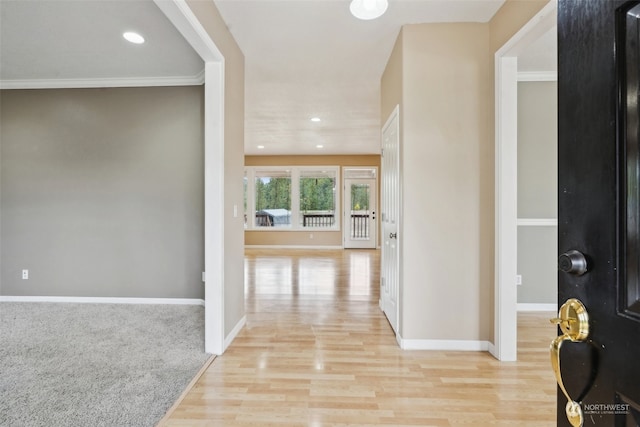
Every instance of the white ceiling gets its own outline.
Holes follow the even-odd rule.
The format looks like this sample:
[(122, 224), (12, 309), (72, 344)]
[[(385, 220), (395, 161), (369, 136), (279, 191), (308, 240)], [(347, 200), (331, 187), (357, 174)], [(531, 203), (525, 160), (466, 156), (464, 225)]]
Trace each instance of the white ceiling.
[[(380, 105), (380, 79), (402, 24), (461, 21), (487, 22), (502, 4), (504, 0), (390, 0), (386, 15), (372, 21), (361, 21), (349, 14), (349, 0), (215, 0), (218, 8), (245, 55), (246, 65), (246, 100), (245, 153), (250, 154), (352, 154), (379, 153)], [(316, 116), (323, 120), (313, 124), (309, 119)]]
[[(440, 22), (487, 22), (505, 0), (390, 0), (387, 13), (375, 21), (360, 21), (349, 14), (349, 0), (214, 0), (245, 56), (246, 65), (245, 150), (246, 154), (354, 154), (379, 153), (380, 104), (380, 79), (401, 25), (413, 23)], [(75, 81), (113, 81), (125, 80), (134, 82), (179, 80), (196, 81), (203, 68), (202, 61), (151, 0), (0, 0), (0, 85), (18, 87), (56, 86), (59, 79)], [(537, 64), (555, 63), (555, 54), (544, 43), (555, 42), (555, 31), (530, 58), (521, 57), (520, 64), (529, 71), (536, 71)], [(120, 35), (127, 30), (138, 30), (148, 41), (142, 46), (128, 44)], [(323, 121), (313, 124), (309, 119), (318, 116)]]
[[(100, 79), (132, 79), (184, 77), (196, 77), (203, 71), (203, 62), (165, 16), (151, 0), (73, 0), (69, 1), (51, 0), (0, 0), (0, 76), (3, 86), (26, 80), (41, 80), (45, 85), (55, 79), (91, 80)], [(137, 31), (147, 39), (144, 45), (135, 45), (125, 41), (121, 34), (126, 31)]]

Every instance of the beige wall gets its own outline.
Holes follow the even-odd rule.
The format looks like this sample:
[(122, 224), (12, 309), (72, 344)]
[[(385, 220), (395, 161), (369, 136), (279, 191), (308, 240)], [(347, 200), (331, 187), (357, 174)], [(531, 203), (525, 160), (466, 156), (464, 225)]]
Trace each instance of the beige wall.
[(508, 0), (489, 23), (426, 24), (405, 26), (399, 36), (381, 81), (381, 122), (385, 121), (394, 105), (400, 104), (400, 118), (403, 227), (400, 241), (403, 273), (400, 292), (401, 319), (400, 334), (405, 339), (485, 340), (493, 341), (494, 251), (494, 53), (523, 25), (548, 2), (544, 1), (520, 1)]
[[(402, 194), (403, 221), (401, 234), (402, 268), (403, 274), (401, 334), (404, 339), (450, 339), (471, 340), (488, 339), (489, 319), (481, 310), (481, 303), (489, 297), (480, 277), (480, 221), (479, 158), (482, 145), (487, 144), (488, 124), (485, 102), (488, 95), (488, 26), (480, 24), (423, 24), (405, 26), (402, 33), (402, 85), (401, 132), (404, 136), (401, 142)], [(441, 301), (456, 301), (456, 309), (443, 305)], [(441, 326), (447, 324), (456, 325), (454, 331)]]
[(225, 72), (224, 139), (224, 156), (225, 160), (224, 181), (225, 214), (224, 259), (224, 283), (225, 335), (229, 333), (244, 316), (244, 226), (242, 215), (233, 216), (233, 206), (243, 207), (243, 167), (244, 143), (244, 56), (212, 0), (187, 0), (188, 5), (223, 55), (225, 59)]
[(332, 165), (343, 166), (380, 166), (380, 156), (378, 155), (285, 155), (281, 156), (244, 156), (244, 166), (281, 166), (285, 165), (298, 166)]
[(550, 1), (548, 0), (507, 0), (490, 21), (490, 50), (492, 54), (498, 50)]
[[(402, 112), (403, 106), (403, 29), (401, 29), (381, 79), (381, 126), (385, 124), (396, 106), (399, 105)], [(400, 113), (400, 128), (402, 129), (402, 122), (404, 115)], [(400, 140), (402, 140), (403, 132), (400, 132)]]
[[(245, 245), (252, 246), (342, 246), (342, 231), (280, 231), (250, 230), (245, 232)], [(380, 168), (380, 155), (350, 155), (340, 156), (336, 155), (328, 156), (245, 156), (245, 166), (311, 166), (315, 165), (330, 166), (373, 166)], [(342, 212), (342, 200), (338, 200), (338, 211)]]

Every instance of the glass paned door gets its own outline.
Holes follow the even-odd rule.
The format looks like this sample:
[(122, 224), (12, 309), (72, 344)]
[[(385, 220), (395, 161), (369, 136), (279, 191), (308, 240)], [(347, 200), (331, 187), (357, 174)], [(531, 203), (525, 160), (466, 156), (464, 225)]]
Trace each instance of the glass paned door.
[(377, 244), (376, 239), (377, 224), (376, 217), (376, 178), (345, 178), (345, 216), (344, 220), (345, 226), (345, 248), (375, 248)]

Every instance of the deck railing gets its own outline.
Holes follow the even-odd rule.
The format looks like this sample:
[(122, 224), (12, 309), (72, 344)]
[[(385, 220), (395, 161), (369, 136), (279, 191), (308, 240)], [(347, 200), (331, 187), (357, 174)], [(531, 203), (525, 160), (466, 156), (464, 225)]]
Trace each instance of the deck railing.
[(304, 213), (303, 216), (303, 227), (332, 227), (335, 223), (335, 214), (308, 214)]
[[(351, 228), (351, 239), (368, 239), (370, 235), (369, 232), (370, 214), (361, 211), (351, 212)], [(316, 227), (320, 228), (327, 227), (333, 227), (335, 224), (335, 214), (331, 213), (304, 213), (302, 216), (303, 227)], [(273, 216), (263, 213), (256, 213), (256, 227), (272, 227), (276, 225)]]
[(351, 239), (369, 239), (369, 214), (357, 213), (351, 213)]

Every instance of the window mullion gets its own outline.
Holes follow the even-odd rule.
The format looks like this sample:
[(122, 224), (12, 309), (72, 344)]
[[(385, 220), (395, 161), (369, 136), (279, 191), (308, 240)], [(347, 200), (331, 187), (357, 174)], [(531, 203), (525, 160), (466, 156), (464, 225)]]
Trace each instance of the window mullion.
[(255, 196), (256, 198), (255, 189), (255, 171), (251, 168), (247, 168), (247, 219), (247, 229), (255, 229)]
[(300, 229), (300, 170), (297, 168), (291, 168), (291, 211), (292, 211), (291, 215), (292, 229)]

